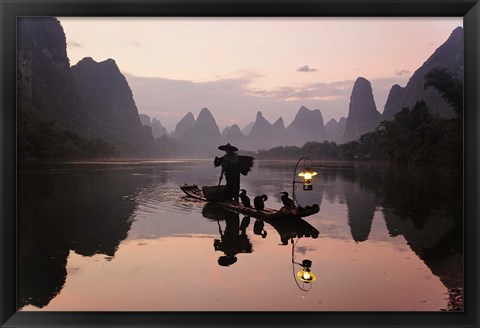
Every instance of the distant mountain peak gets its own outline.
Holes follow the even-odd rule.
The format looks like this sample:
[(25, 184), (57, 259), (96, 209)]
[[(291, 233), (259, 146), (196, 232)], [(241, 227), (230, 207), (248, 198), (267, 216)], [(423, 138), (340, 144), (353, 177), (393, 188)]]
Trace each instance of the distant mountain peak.
[(249, 135), (251, 131), (251, 129), (253, 126), (254, 122), (250, 122), (241, 130), (244, 135)]
[(325, 125), (326, 126), (333, 124), (338, 124), (337, 120), (333, 118), (329, 120)]
[(241, 132), (241, 131), (238, 125), (236, 124), (234, 124), (227, 130), (224, 137), (227, 141), (232, 142), (234, 142), (240, 140), (246, 136)]
[(205, 108), (202, 108), (199, 114), (199, 116), (201, 115), (210, 114), (211, 116), (211, 113), (208, 108), (204, 107)]
[(188, 138), (196, 142), (200, 142), (200, 139), (213, 139), (220, 140), (221, 136), (218, 126), (213, 116), (210, 111), (206, 108), (202, 108), (193, 125), (184, 135), (188, 135)]
[(405, 107), (412, 108), (417, 101), (423, 100), (431, 110), (435, 113), (445, 117), (453, 117), (456, 115), (454, 110), (440, 95), (436, 89), (432, 88), (424, 89), (425, 75), (435, 68), (445, 68), (462, 81), (464, 73), (464, 32), (462, 27), (457, 27), (452, 32), (446, 41), (438, 47), (418, 69), (413, 74), (404, 88), (396, 87), (392, 87), (383, 111), (382, 116), (383, 120), (392, 120), (395, 114)]
[(195, 120), (194, 115), (190, 112), (189, 112), (176, 124), (174, 132), (175, 137), (180, 138), (182, 138), (185, 133), (194, 126), (195, 122)]
[(273, 124), (273, 128), (276, 130), (283, 130), (285, 129), (284, 122), (282, 117), (278, 118)]
[[(452, 38), (462, 38), (463, 40), (464, 29), (460, 26), (459, 26), (453, 30), (449, 37), (449, 39)], [(447, 40), (448, 42), (448, 39)]]
[(80, 60), (77, 64), (77, 65), (81, 63), (90, 63), (88, 62), (96, 63), (96, 62), (93, 58), (88, 56), (89, 57), (85, 57)]
[(358, 77), (355, 82), (351, 93), (348, 116), (343, 140), (345, 142), (358, 139), (363, 134), (374, 130), (380, 121), (381, 115), (377, 110), (373, 95), (371, 84), (368, 80), (362, 77)]
[(212, 114), (208, 109), (209, 108), (202, 108), (198, 116), (197, 117), (196, 121), (198, 122), (205, 121), (214, 121), (214, 118)]
[(325, 129), (328, 135), (328, 139), (337, 143), (342, 143), (345, 130), (346, 123), (346, 119), (345, 117), (341, 117), (337, 123), (337, 120), (333, 118), (328, 121), (325, 125)]
[(298, 111), (293, 121), (286, 129), (289, 139), (299, 145), (304, 143), (308, 141), (323, 141), (327, 136), (325, 129), (322, 112), (319, 109), (311, 110), (305, 106), (301, 106)]
[(114, 59), (110, 58), (109, 58), (105, 60), (100, 63), (113, 64), (116, 66), (117, 66), (116, 61)]
[(81, 69), (87, 69), (100, 70), (103, 72), (110, 74), (115, 73), (113, 74), (121, 75), (123, 79), (125, 79), (118, 66), (114, 60), (110, 58), (100, 62), (95, 61), (92, 57), (86, 57), (82, 59), (77, 63), (77, 64), (73, 66), (75, 69), (79, 67)]

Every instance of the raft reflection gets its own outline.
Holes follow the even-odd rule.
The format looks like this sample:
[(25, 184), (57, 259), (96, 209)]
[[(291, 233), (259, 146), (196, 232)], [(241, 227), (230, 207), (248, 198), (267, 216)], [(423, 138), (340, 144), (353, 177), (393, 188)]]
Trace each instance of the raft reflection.
[[(213, 203), (207, 203), (203, 208), (202, 215), (206, 218), (212, 221), (216, 221), (219, 229), (220, 239), (215, 239), (214, 244), (215, 251), (223, 251), (224, 254), (217, 259), (220, 266), (228, 266), (237, 262), (236, 254), (253, 252), (252, 245), (248, 237), (246, 230), (250, 223), (250, 217), (245, 216), (240, 224), (238, 213), (217, 206)], [(299, 239), (303, 237), (316, 239), (319, 235), (319, 231), (307, 222), (301, 218), (283, 217), (279, 217), (271, 219), (256, 219), (253, 230), (255, 234), (260, 235), (264, 238), (268, 235), (264, 229), (264, 223), (271, 225), (277, 232), (280, 237), (280, 245), (285, 246), (291, 240), (292, 248), (292, 266), (294, 273), (293, 277), (297, 285), (301, 290), (307, 291), (311, 288), (305, 288), (305, 283), (301, 287), (296, 280), (295, 270), (294, 251), (296, 245)], [(219, 221), (225, 221), (226, 225), (224, 231)], [(295, 237), (298, 240), (294, 241)]]
[[(269, 222), (241, 216), (231, 217), (205, 210), (211, 222), (202, 218), (203, 203), (181, 199), (177, 186), (196, 177), (210, 177), (210, 162), (177, 166), (155, 166), (146, 170), (135, 166), (118, 168), (49, 170), (19, 174), (18, 242), (18, 305), (28, 311), (37, 306), (43, 310), (218, 310), (220, 301), (225, 310), (396, 310), (438, 310), (446, 307), (447, 290), (463, 286), (463, 229), (461, 177), (387, 167), (347, 166), (338, 167), (326, 166), (321, 169), (313, 192), (298, 195), (307, 203), (318, 202), (322, 207), (319, 214), (300, 221)], [(285, 247), (290, 239), (301, 240), (295, 247), (297, 259), (312, 258), (314, 272), (321, 268), (321, 277), (302, 304), (290, 304), (291, 295), (299, 291), (291, 280), (290, 245)], [(290, 165), (277, 165), (267, 173), (254, 171), (244, 183), (251, 194), (269, 193), (269, 207), (281, 208), (278, 191), (285, 189), (284, 182), (290, 178)], [(177, 272), (183, 272), (186, 263), (192, 267), (196, 290), (183, 284), (186, 276), (170, 277), (171, 268), (161, 264), (171, 262)], [(247, 275), (262, 270), (264, 286), (268, 292), (258, 295), (258, 284)], [(226, 263), (237, 257), (239, 263), (226, 268), (215, 263), (223, 255)], [(179, 286), (183, 288), (175, 299), (162, 299), (157, 295), (172, 295)], [(104, 285), (114, 277), (118, 282), (114, 289)], [(129, 299), (118, 297), (118, 286), (122, 286), (124, 295), (129, 295)], [(367, 293), (377, 293), (368, 303), (363, 298)], [(157, 277), (167, 277), (171, 285), (160, 283)], [(240, 295), (256, 295), (255, 301)], [(273, 274), (276, 282), (266, 280)], [(311, 225), (322, 231), (321, 237)], [(201, 184), (212, 184), (206, 178)]]

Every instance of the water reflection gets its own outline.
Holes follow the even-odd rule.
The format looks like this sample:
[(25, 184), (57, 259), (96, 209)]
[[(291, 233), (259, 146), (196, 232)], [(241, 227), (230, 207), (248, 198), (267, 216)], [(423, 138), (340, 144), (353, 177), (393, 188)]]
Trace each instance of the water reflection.
[[(463, 286), (463, 188), (461, 172), (443, 172), (430, 169), (410, 168), (402, 166), (384, 167), (373, 164), (363, 164), (352, 168), (330, 167), (322, 172), (321, 185), (325, 190), (328, 198), (332, 201), (344, 197), (348, 210), (348, 222), (353, 240), (360, 242), (368, 240), (376, 208), (381, 208), (388, 232), (391, 237), (403, 236), (412, 250), (423, 261), (451, 292)], [(338, 180), (343, 180), (342, 184), (332, 183)], [(456, 295), (449, 294), (451, 299)]]
[[(385, 186), (385, 198), (384, 203), (387, 208), (383, 211), (388, 231), (392, 235), (402, 235), (408, 242), (411, 248), (424, 262), (449, 290), (451, 301), (456, 296), (452, 294), (454, 289), (463, 288), (463, 187), (461, 174), (449, 172), (439, 175), (437, 172), (407, 169), (401, 167), (388, 173), (388, 179), (392, 184)], [(407, 209), (407, 211), (390, 210), (390, 208), (399, 209)]]
[[(189, 245), (208, 244), (198, 252), (198, 262), (213, 263), (211, 270), (230, 265), (227, 271), (240, 277), (264, 261), (273, 267), (262, 269), (282, 272), (284, 263), (270, 264), (271, 252), (289, 250), (288, 243), (295, 243), (295, 252), (312, 258), (317, 264), (320, 258), (330, 261), (332, 271), (339, 269), (338, 275), (349, 275), (348, 271), (356, 269), (341, 255), (364, 251), (364, 261), (372, 261), (372, 266), (382, 271), (384, 264), (375, 262), (371, 253), (383, 256), (389, 252), (412, 250), (416, 260), (425, 262), (429, 276), (436, 275), (449, 290), (463, 286), (463, 202), (461, 176), (384, 166), (322, 164), (314, 181), (314, 190), (310, 192), (298, 191), (297, 196), (303, 204), (321, 203), (320, 213), (305, 219), (269, 221), (246, 217), (194, 201), (182, 199), (178, 186), (186, 182), (196, 182), (200, 185), (210, 185), (216, 181), (217, 174), (210, 163), (176, 163), (169, 166), (156, 166), (130, 171), (127, 164), (120, 169), (108, 168), (31, 171), (21, 171), (18, 181), (18, 307), (30, 304), (40, 308), (46, 307), (64, 288), (68, 291), (67, 266), (71, 256), (80, 261), (75, 254), (87, 257), (103, 256), (103, 260), (121, 270), (130, 271), (130, 262), (116, 263), (126, 243), (133, 248), (137, 244), (127, 242), (139, 240), (144, 248), (163, 243), (168, 247), (158, 246), (158, 259), (165, 257), (164, 249), (170, 247), (171, 254), (189, 256)], [(268, 207), (281, 208), (279, 191), (291, 189), (291, 163), (271, 165), (258, 162), (258, 167), (242, 180), (243, 187), (253, 194), (269, 194)], [(199, 285), (215, 286), (216, 282), (200, 275), (197, 279)], [(401, 262), (395, 269), (418, 270), (406, 262)], [(419, 285), (424, 284), (422, 278), (407, 271), (405, 281), (415, 276)], [(190, 236), (190, 241), (176, 244), (173, 240), (179, 236)], [(324, 254), (322, 250), (330, 245), (327, 240), (346, 249), (333, 248)], [(328, 275), (329, 266), (322, 265), (322, 282)], [(297, 240), (308, 241), (307, 245), (296, 246)], [(124, 284), (131, 283), (126, 272)], [(398, 254), (392, 254), (397, 260), (402, 259)], [(376, 288), (375, 281), (370, 281), (371, 287)], [(287, 283), (292, 284), (289, 271)], [(328, 294), (333, 300), (338, 294)], [(248, 254), (243, 258), (238, 254)]]
[(376, 207), (376, 201), (375, 196), (373, 193), (366, 190), (358, 184), (347, 182), (345, 182), (345, 189), (344, 187), (345, 199), (348, 210), (348, 224), (350, 227), (352, 239), (356, 242), (362, 242), (368, 240)]
[[(203, 217), (217, 222), (220, 236), (222, 238), (214, 240), (214, 250), (225, 253), (217, 259), (220, 266), (229, 266), (237, 262), (236, 254), (243, 253), (253, 253), (253, 248), (246, 231), (250, 223), (250, 217), (244, 216), (240, 224), (239, 214), (217, 206), (213, 203), (208, 203), (204, 205), (202, 212)], [(286, 246), (290, 240), (292, 247), (292, 257), (291, 261), (294, 272), (296, 263), (294, 260), (295, 247), (300, 238), (311, 238), (316, 239), (319, 235), (319, 231), (307, 222), (300, 218), (281, 217), (273, 219), (256, 219), (253, 230), (255, 234), (266, 238), (267, 233), (264, 227), (266, 223), (272, 226), (276, 231), (280, 237), (281, 245)], [(302, 287), (297, 281), (295, 271), (294, 274), (294, 279), (297, 285), (301, 290), (307, 291), (312, 287), (306, 288), (304, 280)], [(226, 226), (223, 231), (220, 221), (225, 221)], [(302, 264), (303, 270), (309, 270), (311, 263), (311, 261), (308, 267)]]
[[(253, 251), (251, 243), (246, 233), (246, 220), (242, 220), (242, 228), (240, 224), (239, 214), (222, 208), (217, 208), (214, 204), (208, 203), (204, 207), (202, 213), (204, 217), (217, 222), (220, 236), (220, 239), (215, 239), (213, 245), (215, 251), (221, 251), (225, 254), (218, 258), (218, 264), (222, 266), (228, 266), (237, 262), (237, 258), (236, 255), (240, 253), (250, 253)], [(225, 221), (226, 226), (223, 230), (220, 221)]]
[(109, 259), (114, 257), (121, 241), (125, 239), (132, 223), (131, 216), (136, 206), (134, 202), (124, 196), (133, 194), (145, 182), (129, 175), (91, 174), (54, 174), (50, 172), (19, 175), (18, 185), (18, 306), (22, 307), (28, 304), (44, 307), (56, 296), (63, 287), (67, 273), (66, 268), (67, 259), (70, 249), (83, 256), (91, 256), (95, 254), (103, 254)]

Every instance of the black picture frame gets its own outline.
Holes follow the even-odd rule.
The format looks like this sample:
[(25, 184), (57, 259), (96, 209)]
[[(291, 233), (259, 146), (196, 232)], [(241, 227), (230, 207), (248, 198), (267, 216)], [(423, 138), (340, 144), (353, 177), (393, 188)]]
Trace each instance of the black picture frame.
[[(479, 170), (479, 94), (480, 82), (479, 59), (480, 5), (478, 0), (367, 0), (258, 0), (142, 0), (83, 1), (75, 0), (0, 0), (1, 26), (1, 81), (0, 94), (1, 102), (0, 121), (1, 141), (0, 179), (1, 183), (0, 200), (1, 217), (0, 224), (0, 327), (153, 327), (206, 326), (262, 327), (267, 326), (292, 327), (303, 326), (326, 327), (387, 327), (392, 326), (427, 327), (479, 327), (479, 286), (478, 282), (479, 246), (478, 204)], [(171, 312), (16, 312), (16, 215), (16, 20), (18, 16), (220, 16), (306, 17), (317, 16), (382, 17), (406, 16), (410, 17), (451, 16), (463, 17), (465, 38), (465, 140), (464, 182), (465, 244), (465, 309), (464, 313), (427, 312)]]

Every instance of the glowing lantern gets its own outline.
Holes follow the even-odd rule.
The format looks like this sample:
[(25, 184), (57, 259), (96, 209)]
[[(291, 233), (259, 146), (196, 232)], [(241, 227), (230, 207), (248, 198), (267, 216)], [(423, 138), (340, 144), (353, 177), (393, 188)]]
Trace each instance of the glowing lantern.
[(303, 190), (312, 190), (313, 188), (311, 181), (313, 176), (317, 175), (317, 172), (316, 172), (312, 170), (308, 167), (306, 167), (303, 171), (298, 174), (299, 176), (304, 178), (303, 186)]
[(314, 281), (316, 280), (316, 276), (310, 270), (310, 269), (312, 262), (309, 260), (306, 259), (302, 261), (302, 264), (303, 270), (299, 271), (297, 274), (298, 279), (299, 279), (305, 283), (309, 283)]

